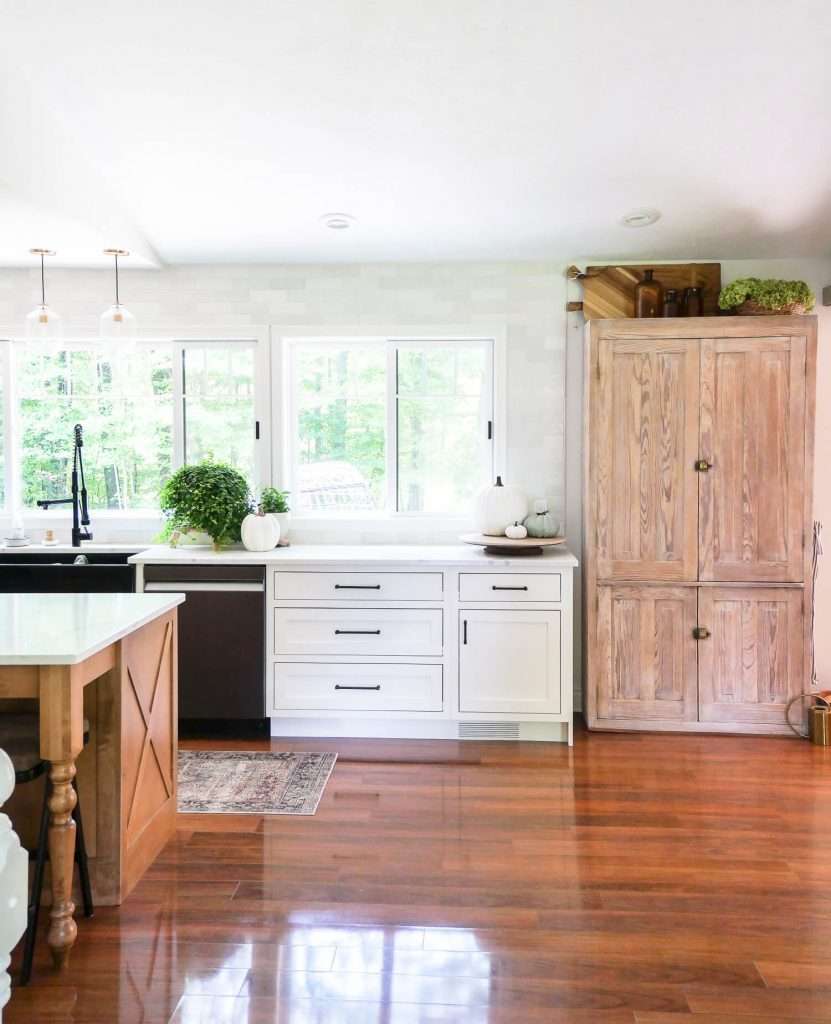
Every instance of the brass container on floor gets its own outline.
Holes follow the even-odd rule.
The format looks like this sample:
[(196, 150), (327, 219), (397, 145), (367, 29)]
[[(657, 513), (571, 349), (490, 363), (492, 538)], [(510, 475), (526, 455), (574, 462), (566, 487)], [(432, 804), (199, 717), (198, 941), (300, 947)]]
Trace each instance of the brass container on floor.
[(808, 711), (809, 737), (812, 743), (821, 746), (831, 746), (831, 707), (826, 701), (811, 706)]

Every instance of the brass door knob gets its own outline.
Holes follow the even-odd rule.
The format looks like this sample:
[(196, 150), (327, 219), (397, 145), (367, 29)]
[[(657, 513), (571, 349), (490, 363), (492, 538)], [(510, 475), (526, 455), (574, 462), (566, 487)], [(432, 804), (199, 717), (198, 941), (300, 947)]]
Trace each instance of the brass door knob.
[(712, 467), (712, 463), (705, 459), (697, 459), (694, 464), (694, 469), (698, 472), (707, 472)]
[(709, 638), (711, 635), (710, 631), (705, 627), (698, 626), (700, 627), (695, 627), (692, 631), (693, 638), (697, 640), (701, 640)]

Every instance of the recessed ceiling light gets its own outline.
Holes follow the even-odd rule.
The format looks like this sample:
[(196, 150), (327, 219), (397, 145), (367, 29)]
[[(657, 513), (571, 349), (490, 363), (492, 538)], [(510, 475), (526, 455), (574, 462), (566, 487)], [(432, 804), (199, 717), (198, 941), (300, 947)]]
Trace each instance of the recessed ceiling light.
[(347, 213), (337, 212), (325, 213), (321, 218), (321, 222), (333, 230), (344, 230), (350, 228), (355, 221), (355, 218)]
[(660, 219), (661, 214), (658, 210), (649, 208), (643, 208), (630, 211), (622, 217), (621, 224), (626, 227), (635, 228), (645, 227), (653, 224)]

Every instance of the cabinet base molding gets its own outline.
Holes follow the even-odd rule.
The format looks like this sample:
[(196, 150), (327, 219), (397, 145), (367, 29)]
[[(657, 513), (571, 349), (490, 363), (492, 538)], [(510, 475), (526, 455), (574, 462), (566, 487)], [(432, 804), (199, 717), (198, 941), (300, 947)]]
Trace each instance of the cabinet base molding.
[[(466, 739), (487, 740), (502, 740), (508, 738), (524, 741), (571, 743), (573, 738), (573, 724), (565, 722), (493, 722), (444, 720), (440, 721), (373, 719), (293, 718), (271, 718), (271, 736), (291, 738), (304, 737), (418, 739), (443, 739), (456, 741)], [(512, 726), (514, 734), (510, 737), (498, 734), (497, 726)], [(476, 725), (484, 727), (475, 730)]]
[(590, 720), (586, 718), (586, 726), (595, 732), (618, 732), (691, 733), (715, 735), (788, 737), (798, 739), (795, 733), (786, 725), (745, 724), (705, 722), (684, 722), (643, 720)]

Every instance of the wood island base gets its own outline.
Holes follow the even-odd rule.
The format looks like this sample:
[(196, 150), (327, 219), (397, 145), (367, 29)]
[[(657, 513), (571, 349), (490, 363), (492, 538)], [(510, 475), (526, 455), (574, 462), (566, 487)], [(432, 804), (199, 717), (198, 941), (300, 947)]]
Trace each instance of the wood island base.
[[(116, 905), (123, 901), (175, 831), (177, 731), (177, 613), (175, 607), (76, 664), (0, 665), (0, 699), (37, 701), (40, 709), (40, 755), (50, 762), (51, 795), (49, 800), (50, 922), (48, 941), (55, 966), (65, 966), (77, 935), (73, 886), (76, 827), (71, 815), (77, 798), (72, 783), (77, 769), (94, 902), (99, 905)], [(14, 798), (5, 808), (27, 846), (36, 826), (43, 790), (38, 784), (18, 787)], [(83, 738), (85, 716), (90, 723), (90, 739), (85, 749)]]

